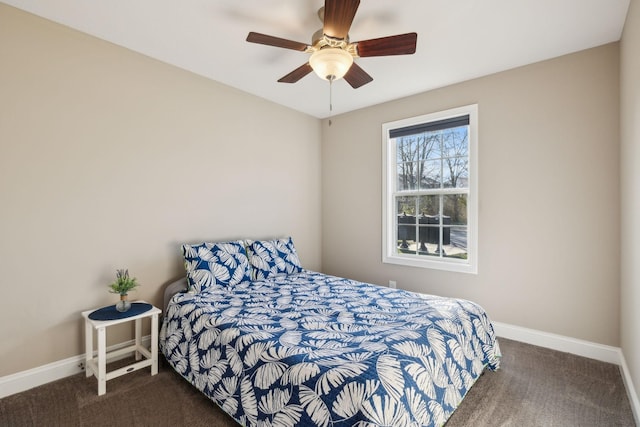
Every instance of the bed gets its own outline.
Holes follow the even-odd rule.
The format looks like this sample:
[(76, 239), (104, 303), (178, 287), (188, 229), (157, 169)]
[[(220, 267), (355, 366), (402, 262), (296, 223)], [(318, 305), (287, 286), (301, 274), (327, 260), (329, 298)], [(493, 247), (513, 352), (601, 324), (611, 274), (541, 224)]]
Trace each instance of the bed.
[[(160, 348), (169, 363), (176, 371), (243, 426), (442, 426), (485, 369), (498, 370), (501, 352), (488, 316), (480, 306), (470, 301), (426, 295), (359, 282), (302, 269), (292, 239), (263, 241), (240, 241), (183, 246), (187, 277), (169, 286), (165, 314), (160, 336)], [(189, 291), (173, 293), (186, 284)]]

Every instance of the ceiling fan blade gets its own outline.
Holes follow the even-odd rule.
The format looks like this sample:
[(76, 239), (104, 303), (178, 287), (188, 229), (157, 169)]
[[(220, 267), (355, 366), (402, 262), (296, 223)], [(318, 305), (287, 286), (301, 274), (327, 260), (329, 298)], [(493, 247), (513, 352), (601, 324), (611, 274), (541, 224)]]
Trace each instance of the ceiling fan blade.
[(323, 32), (328, 36), (340, 39), (345, 39), (347, 36), (360, 2), (360, 0), (325, 0)]
[(413, 54), (416, 50), (417, 35), (415, 32), (404, 34), (373, 39), (356, 42), (357, 54), (361, 57), (386, 56), (391, 55), (400, 55)]
[(372, 81), (374, 79), (354, 62), (351, 66), (347, 73), (345, 74), (344, 79), (355, 89), (356, 89)]
[(313, 71), (309, 63), (306, 63), (279, 79), (278, 82), (287, 83), (295, 83), (304, 77), (312, 71)]
[(276, 37), (254, 32), (250, 32), (247, 37), (246, 41), (248, 42), (255, 43), (289, 49), (300, 51), (304, 51), (307, 49), (308, 45), (304, 43)]

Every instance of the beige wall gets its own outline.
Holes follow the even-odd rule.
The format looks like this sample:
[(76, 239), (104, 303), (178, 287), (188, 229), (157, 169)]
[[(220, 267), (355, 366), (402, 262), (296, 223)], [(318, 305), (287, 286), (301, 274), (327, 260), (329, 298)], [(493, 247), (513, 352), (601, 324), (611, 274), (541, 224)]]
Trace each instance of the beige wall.
[[(622, 264), (621, 285), (621, 345), (634, 385), (640, 388), (640, 243), (640, 73), (640, 4), (638, 0), (632, 0), (630, 6), (621, 43), (621, 224), (622, 228), (621, 245)], [(636, 394), (636, 405), (640, 399), (640, 394)], [(640, 389), (636, 388), (636, 393), (640, 393)]]
[(161, 304), (161, 285), (184, 273), (178, 249), (181, 243), (249, 237), (293, 236), (304, 266), (320, 269), (320, 121), (99, 40), (0, 4), (0, 291), (0, 377), (83, 353), (81, 311), (115, 302), (117, 298), (106, 290), (117, 268), (126, 267), (143, 285), (134, 296)]
[[(619, 45), (612, 44), (474, 80), (336, 117), (323, 123), (322, 167), (323, 209), (323, 268), (325, 272), (381, 284), (396, 279), (398, 287), (414, 291), (466, 298), (477, 301), (487, 309), (493, 320), (610, 345), (619, 346), (619, 123)], [(381, 263), (381, 123), (477, 102), (479, 108), (479, 273), (474, 275), (392, 265)]]

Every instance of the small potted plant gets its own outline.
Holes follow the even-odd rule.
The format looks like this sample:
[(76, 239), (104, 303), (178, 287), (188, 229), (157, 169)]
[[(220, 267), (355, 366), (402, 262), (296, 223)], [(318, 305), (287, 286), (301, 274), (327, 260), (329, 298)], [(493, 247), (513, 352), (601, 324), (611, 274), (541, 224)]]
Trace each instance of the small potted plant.
[(130, 309), (131, 304), (128, 300), (128, 292), (138, 287), (137, 279), (129, 276), (128, 270), (124, 269), (120, 269), (116, 271), (116, 281), (109, 285), (111, 293), (115, 293), (120, 295), (120, 301), (116, 305), (116, 310), (120, 312), (124, 312)]

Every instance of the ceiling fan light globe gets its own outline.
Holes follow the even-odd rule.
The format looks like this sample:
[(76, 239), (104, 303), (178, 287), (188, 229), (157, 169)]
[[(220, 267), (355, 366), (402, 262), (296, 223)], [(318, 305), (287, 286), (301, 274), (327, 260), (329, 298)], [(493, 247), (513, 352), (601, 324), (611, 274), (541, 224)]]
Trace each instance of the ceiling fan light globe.
[(340, 79), (346, 74), (353, 63), (353, 56), (348, 52), (339, 48), (324, 48), (314, 52), (310, 58), (309, 63), (314, 71), (320, 78), (331, 81)]

